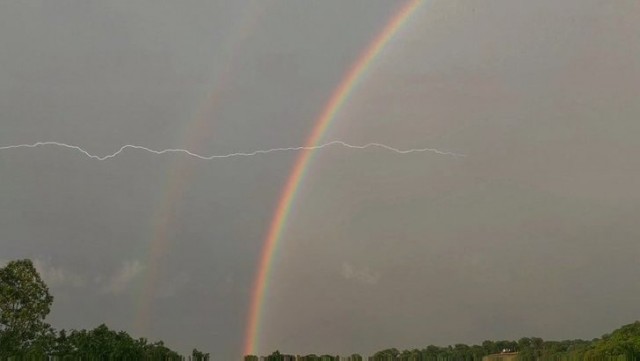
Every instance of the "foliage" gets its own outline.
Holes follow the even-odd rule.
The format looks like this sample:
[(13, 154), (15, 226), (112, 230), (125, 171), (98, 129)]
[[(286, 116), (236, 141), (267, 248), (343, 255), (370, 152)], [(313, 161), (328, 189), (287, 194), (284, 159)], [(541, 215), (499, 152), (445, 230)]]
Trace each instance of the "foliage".
[[(546, 341), (538, 337), (524, 337), (516, 341), (501, 340), (497, 341), (486, 340), (480, 345), (455, 344), (443, 347), (431, 345), (421, 349), (401, 350), (390, 348), (379, 351), (369, 357), (369, 361), (492, 361), (507, 360), (506, 352), (518, 361), (640, 361), (640, 321), (619, 328), (608, 334), (590, 341), (580, 340)], [(280, 361), (288, 359), (296, 359), (300, 361), (339, 361), (340, 357), (327, 355), (319, 356), (312, 354), (295, 358), (291, 355), (284, 355), (277, 351), (266, 358), (270, 361)], [(362, 357), (356, 353), (349, 357), (347, 361), (362, 361)], [(258, 361), (258, 356), (247, 356), (244, 361)]]
[[(598, 360), (617, 361), (623, 361), (640, 360), (640, 321), (624, 326), (608, 335), (604, 335), (601, 339), (595, 339), (590, 341), (580, 340), (546, 341), (537, 337), (525, 337), (515, 341), (485, 341), (480, 345), (473, 345), (457, 344), (452, 346), (442, 347), (431, 345), (421, 350), (416, 349), (400, 351), (394, 348), (383, 350), (375, 353), (372, 357), (372, 361), (481, 361), (485, 356), (507, 352), (516, 352), (518, 361), (568, 361), (579, 360), (594, 361)], [(496, 357), (491, 359), (499, 361), (500, 357)]]
[(596, 341), (585, 353), (587, 358), (594, 359), (605, 357), (624, 355), (628, 358), (640, 358), (640, 321), (635, 322), (624, 326), (614, 331), (609, 335), (604, 335), (601, 339)]
[(24, 260), (10, 261), (5, 267), (0, 268), (0, 355), (9, 355), (26, 348), (33, 347), (43, 347), (43, 345), (37, 344), (36, 339), (48, 334), (50, 327), (43, 321), (50, 311), (53, 298), (49, 293), (47, 286), (41, 278), (30, 260)]
[(192, 352), (192, 361), (208, 361), (209, 359), (209, 353), (204, 353), (194, 348)]
[(284, 361), (284, 356), (277, 350), (267, 357), (267, 361)]
[[(9, 360), (41, 360), (45, 359), (64, 360), (159, 360), (167, 361), (182, 360), (182, 356), (165, 346), (162, 340), (151, 344), (145, 338), (135, 339), (123, 331), (115, 332), (103, 324), (92, 330), (61, 330), (57, 332), (44, 321), (50, 310), (53, 298), (30, 260), (11, 261), (0, 270), (0, 361)], [(193, 349), (192, 361), (209, 361), (209, 354)]]

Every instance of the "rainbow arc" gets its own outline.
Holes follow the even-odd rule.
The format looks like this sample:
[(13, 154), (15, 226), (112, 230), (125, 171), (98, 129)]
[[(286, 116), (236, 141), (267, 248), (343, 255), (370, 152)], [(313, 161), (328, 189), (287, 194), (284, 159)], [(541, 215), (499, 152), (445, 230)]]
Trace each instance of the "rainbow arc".
[[(259, 343), (259, 334), (264, 306), (264, 301), (267, 290), (274, 257), (298, 191), (312, 159), (313, 151), (308, 149), (302, 151), (296, 160), (279, 200), (263, 246), (252, 291), (244, 348), (244, 354), (254, 354)], [(388, 43), (424, 1), (418, 0), (411, 0), (401, 7), (351, 67), (335, 90), (321, 113), (315, 122), (314, 127), (304, 146), (306, 148), (314, 148), (319, 144), (327, 130), (346, 101), (363, 77), (372, 63)]]

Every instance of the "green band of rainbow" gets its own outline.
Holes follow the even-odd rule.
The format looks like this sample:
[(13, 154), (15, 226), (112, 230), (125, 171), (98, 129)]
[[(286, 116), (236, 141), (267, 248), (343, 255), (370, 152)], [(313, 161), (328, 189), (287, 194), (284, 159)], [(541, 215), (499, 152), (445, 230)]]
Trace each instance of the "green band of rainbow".
[[(274, 256), (279, 240), (280, 240), (297, 192), (303, 180), (313, 154), (312, 150), (303, 150), (299, 155), (285, 185), (276, 209), (265, 240), (252, 290), (251, 300), (244, 347), (244, 355), (253, 354), (256, 350), (259, 341), (258, 337), (264, 304), (264, 300)], [(340, 109), (359, 82), (372, 62), (422, 2), (421, 0), (412, 0), (407, 3), (395, 14), (362, 55), (356, 61), (333, 93), (329, 101), (316, 121), (313, 129), (305, 144), (306, 147), (312, 147), (317, 145)]]

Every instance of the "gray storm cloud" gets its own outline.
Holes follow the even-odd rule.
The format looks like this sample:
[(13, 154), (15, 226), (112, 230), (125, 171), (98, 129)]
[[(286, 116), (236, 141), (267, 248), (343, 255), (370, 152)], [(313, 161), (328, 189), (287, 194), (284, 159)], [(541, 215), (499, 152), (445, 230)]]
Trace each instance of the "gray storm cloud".
[[(388, 347), (409, 348), (535, 336), (551, 339), (592, 338), (637, 318), (638, 241), (639, 172), (640, 94), (640, 15), (636, 1), (554, 0), (492, 0), (479, 3), (438, 0), (426, 1), (375, 59), (338, 113), (307, 170), (278, 246), (264, 303), (260, 353), (283, 352), (306, 354), (369, 354)], [(48, 320), (55, 328), (91, 328), (104, 323), (188, 353), (196, 346), (220, 360), (237, 360), (243, 346), (255, 272), (272, 218), (301, 146), (343, 76), (404, 2), (377, 1), (323, 2), (166, 0), (58, 1), (0, 2), (0, 253), (0, 259), (33, 258), (56, 300)], [(182, 151), (161, 152), (170, 148), (200, 155), (260, 154), (204, 162)], [(147, 329), (134, 331), (132, 322), (143, 307), (150, 317)], [(146, 289), (148, 304), (140, 305), (140, 289)], [(148, 285), (152, 260), (156, 283)]]

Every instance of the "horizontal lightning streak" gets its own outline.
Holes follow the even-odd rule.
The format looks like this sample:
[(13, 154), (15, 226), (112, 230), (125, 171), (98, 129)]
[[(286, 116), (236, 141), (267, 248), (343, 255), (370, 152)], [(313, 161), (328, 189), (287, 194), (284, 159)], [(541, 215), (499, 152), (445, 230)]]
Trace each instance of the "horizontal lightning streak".
[(400, 154), (404, 154), (426, 152), (430, 152), (442, 155), (461, 157), (466, 155), (451, 152), (443, 151), (433, 148), (413, 148), (404, 150), (383, 144), (373, 142), (362, 145), (354, 145), (338, 140), (337, 140), (314, 146), (303, 146), (274, 148), (249, 152), (243, 152), (215, 155), (201, 155), (185, 149), (173, 148), (158, 150), (151, 149), (143, 146), (127, 144), (119, 148), (116, 152), (104, 156), (100, 156), (92, 154), (78, 146), (52, 141), (38, 142), (31, 144), (20, 144), (0, 147), (0, 151), (21, 148), (35, 148), (45, 146), (56, 146), (71, 149), (80, 152), (90, 158), (101, 161), (116, 157), (127, 149), (143, 150), (155, 154), (160, 155), (168, 153), (181, 153), (186, 155), (204, 160), (237, 157), (246, 157), (277, 152), (312, 150), (318, 150), (332, 146), (341, 146), (346, 148), (363, 150), (369, 148), (379, 148)]

